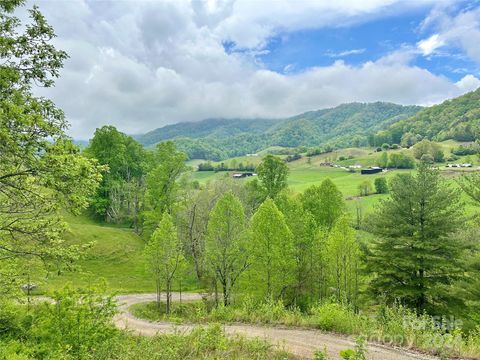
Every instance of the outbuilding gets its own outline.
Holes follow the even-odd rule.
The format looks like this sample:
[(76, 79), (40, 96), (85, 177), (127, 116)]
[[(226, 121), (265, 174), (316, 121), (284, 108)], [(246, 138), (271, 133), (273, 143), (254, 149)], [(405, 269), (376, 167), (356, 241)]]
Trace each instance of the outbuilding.
[(371, 168), (363, 169), (361, 170), (361, 174), (374, 174), (382, 172), (384, 170), (380, 167), (369, 167)]

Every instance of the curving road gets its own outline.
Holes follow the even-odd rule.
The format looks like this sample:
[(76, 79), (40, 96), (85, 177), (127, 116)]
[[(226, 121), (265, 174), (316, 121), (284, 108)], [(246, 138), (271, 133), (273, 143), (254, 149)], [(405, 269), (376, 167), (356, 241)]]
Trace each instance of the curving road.
[[(243, 324), (224, 325), (225, 333), (232, 335), (236, 334), (248, 337), (259, 337), (303, 359), (312, 359), (315, 350), (326, 348), (331, 359), (341, 359), (339, 351), (354, 347), (354, 341), (344, 336), (322, 332), (317, 330), (293, 328), (264, 326)], [(136, 318), (129, 312), (129, 307), (134, 304), (156, 300), (156, 294), (131, 294), (117, 297), (120, 312), (115, 319), (116, 326), (122, 329), (128, 329), (139, 335), (149, 336), (176, 331), (189, 332), (197, 325), (176, 325), (166, 322), (152, 322)], [(393, 348), (371, 343), (368, 346), (368, 359), (383, 360), (409, 360), (416, 359), (429, 360), (438, 358), (397, 348)], [(182, 293), (182, 300), (200, 300), (202, 295), (191, 293)], [(175, 293), (172, 298), (179, 301), (179, 294)]]

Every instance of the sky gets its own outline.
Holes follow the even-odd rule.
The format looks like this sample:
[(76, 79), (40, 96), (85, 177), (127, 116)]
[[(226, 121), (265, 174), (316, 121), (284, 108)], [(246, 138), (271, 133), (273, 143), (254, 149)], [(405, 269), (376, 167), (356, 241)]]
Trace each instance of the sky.
[[(168, 124), (218, 117), (229, 118), (280, 118), (350, 102), (386, 101), (402, 104), (432, 105), (480, 87), (480, 1), (426, 0), (228, 0), (191, 1), (186, 0), (28, 0), (27, 7), (37, 4), (58, 35), (53, 44), (69, 53), (69, 57), (54, 88), (36, 90), (41, 95), (51, 98), (64, 110), (71, 126), (67, 133), (77, 139), (89, 139), (97, 127), (109, 124), (128, 134), (140, 134)], [(19, 17), (25, 18), (25, 12), (19, 11)]]

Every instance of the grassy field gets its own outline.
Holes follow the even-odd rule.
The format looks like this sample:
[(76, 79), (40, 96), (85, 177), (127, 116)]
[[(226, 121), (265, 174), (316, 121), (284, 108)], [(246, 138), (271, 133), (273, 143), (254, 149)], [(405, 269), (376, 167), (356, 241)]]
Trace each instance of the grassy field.
[[(92, 283), (96, 283), (102, 278), (106, 280), (109, 292), (120, 293), (155, 292), (155, 287), (152, 275), (148, 273), (143, 256), (144, 240), (130, 229), (121, 227), (98, 223), (85, 216), (78, 216), (68, 215), (66, 219), (69, 225), (69, 230), (64, 237), (69, 244), (84, 244), (93, 243), (92, 247), (86, 251), (81, 260), (77, 263), (75, 271), (63, 271), (59, 274), (50, 274), (48, 278), (41, 277), (36, 279), (40, 286), (39, 291), (44, 293), (61, 287), (70, 282), (75, 288), (81, 289)], [(181, 290), (195, 290), (195, 284), (193, 276), (187, 275)], [(175, 290), (179, 290), (180, 284), (175, 284)]]

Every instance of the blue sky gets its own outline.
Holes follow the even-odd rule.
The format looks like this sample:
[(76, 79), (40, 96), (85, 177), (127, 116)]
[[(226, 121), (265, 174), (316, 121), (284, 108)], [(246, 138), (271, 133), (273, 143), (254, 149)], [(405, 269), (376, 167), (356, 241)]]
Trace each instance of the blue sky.
[[(360, 22), (342, 26), (317, 29), (309, 29), (292, 32), (282, 32), (269, 39), (268, 44), (262, 53), (257, 57), (265, 67), (276, 72), (289, 73), (299, 73), (311, 67), (324, 66), (329, 66), (339, 60), (344, 61), (352, 65), (360, 65), (368, 61), (375, 61), (398, 49), (413, 47), (435, 31), (421, 31), (422, 24), (432, 10), (432, 6), (424, 6), (407, 11), (400, 14), (388, 14), (384, 17), (377, 17)], [(425, 69), (435, 74), (444, 76), (454, 81), (458, 81), (467, 74), (479, 75), (479, 65), (470, 58), (464, 55), (462, 49), (453, 44), (429, 56), (417, 56), (412, 59), (411, 64)], [(460, 2), (450, 9), (450, 14), (457, 14), (468, 9), (475, 9), (480, 3), (476, 2)]]
[(280, 118), (350, 102), (386, 101), (401, 104), (433, 105), (480, 87), (480, 1), (432, 0), (211, 0), (140, 0), (136, 1), (94, 0), (53, 1), (49, 0), (28, 0), (27, 7), (37, 4), (57, 33), (56, 46), (67, 51), (70, 56), (55, 86), (41, 94), (52, 99), (64, 110), (71, 124), (70, 135), (80, 139), (88, 139), (96, 128), (105, 124), (113, 124), (126, 133), (141, 133), (172, 123), (216, 117), (227, 118)]

